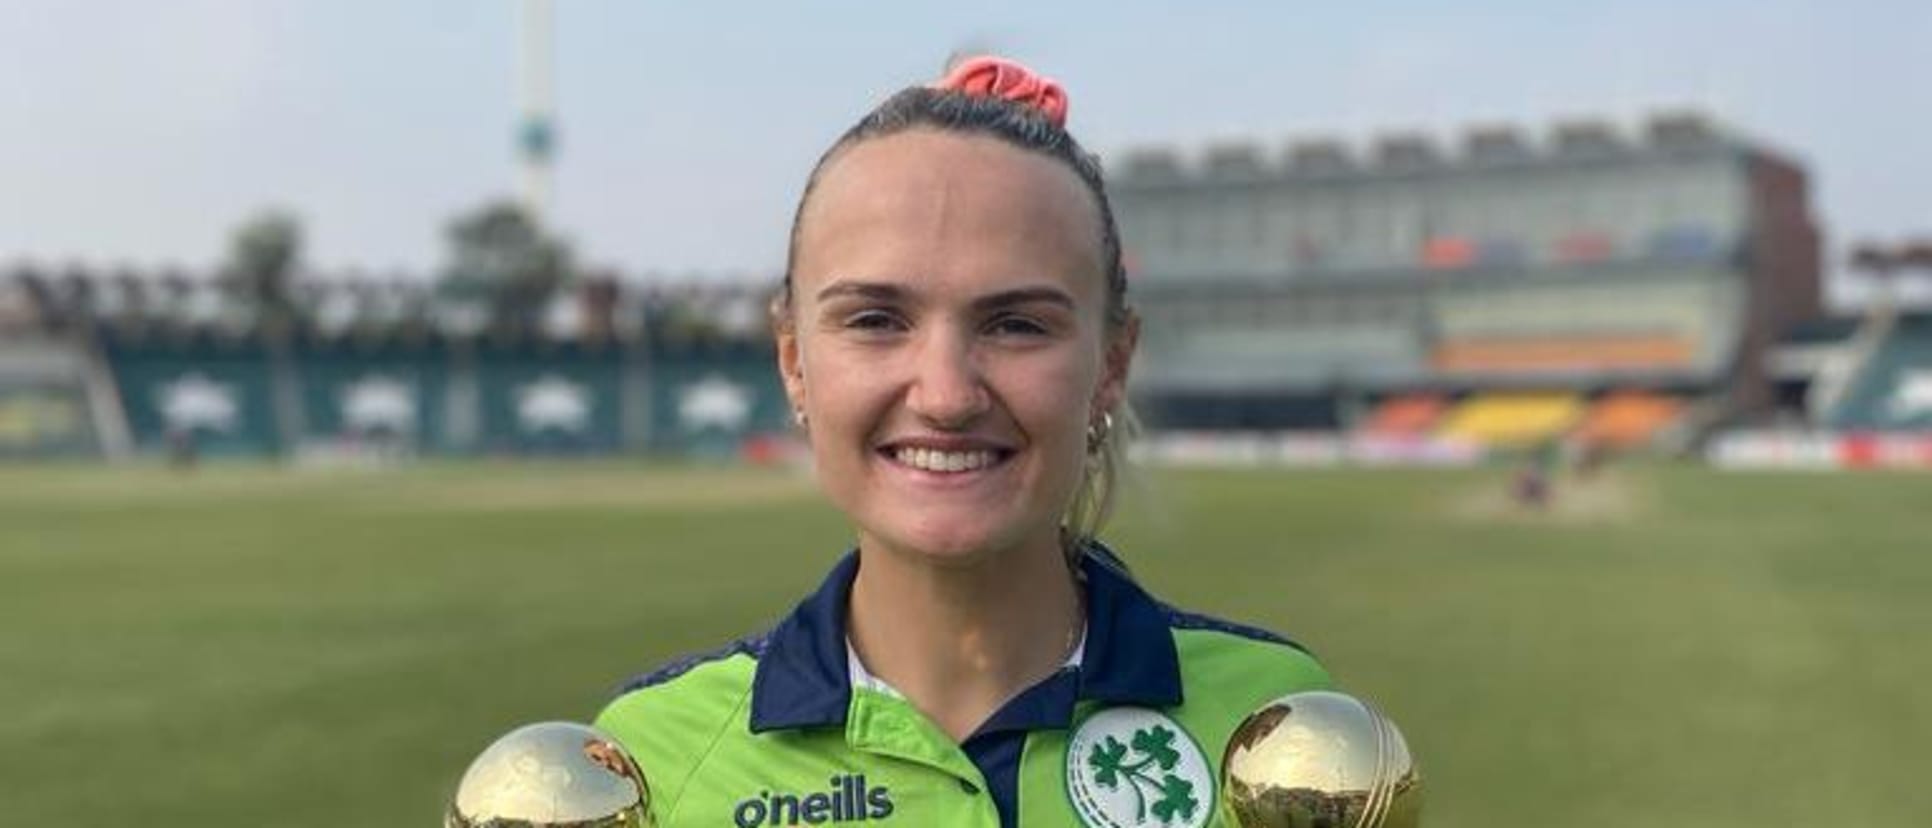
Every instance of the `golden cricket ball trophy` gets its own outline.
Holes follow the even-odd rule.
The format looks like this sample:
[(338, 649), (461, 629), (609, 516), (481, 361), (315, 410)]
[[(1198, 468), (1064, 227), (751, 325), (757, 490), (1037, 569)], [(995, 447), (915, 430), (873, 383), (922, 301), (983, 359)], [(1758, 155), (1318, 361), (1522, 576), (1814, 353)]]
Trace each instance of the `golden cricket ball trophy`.
[(445, 828), (652, 828), (649, 789), (635, 761), (610, 737), (587, 725), (565, 722), (547, 722), (524, 726), (505, 735), (483, 751), (466, 770), (444, 819)]
[(1235, 822), (1242, 828), (1413, 828), (1419, 824), (1422, 789), (1418, 769), (1403, 738), (1392, 722), (1368, 704), (1343, 693), (1312, 691), (1286, 695), (1259, 708), (1236, 728), (1223, 755), (1221, 796)]

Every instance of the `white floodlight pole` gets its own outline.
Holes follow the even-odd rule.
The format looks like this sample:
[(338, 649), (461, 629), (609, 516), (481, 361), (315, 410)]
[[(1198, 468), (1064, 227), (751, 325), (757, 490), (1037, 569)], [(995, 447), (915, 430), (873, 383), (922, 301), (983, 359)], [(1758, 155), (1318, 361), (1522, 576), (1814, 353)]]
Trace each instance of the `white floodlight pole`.
[(551, 161), (555, 150), (556, 134), (553, 119), (552, 58), (552, 0), (521, 0), (520, 41), (518, 68), (518, 102), (519, 116), (516, 139), (519, 164), (519, 195), (521, 203), (530, 218), (540, 226), (547, 226), (553, 197)]

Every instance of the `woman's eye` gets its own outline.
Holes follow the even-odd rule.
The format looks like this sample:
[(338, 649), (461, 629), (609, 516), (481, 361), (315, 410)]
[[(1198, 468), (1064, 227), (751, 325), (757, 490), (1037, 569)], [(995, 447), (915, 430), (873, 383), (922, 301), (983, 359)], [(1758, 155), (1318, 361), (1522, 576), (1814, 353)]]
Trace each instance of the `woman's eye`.
[(900, 327), (899, 321), (895, 315), (884, 311), (864, 311), (851, 315), (845, 322), (846, 328), (871, 331), (880, 331), (895, 330)]
[(989, 326), (992, 331), (1002, 334), (1039, 335), (1047, 333), (1047, 328), (1035, 320), (1023, 316), (1009, 315), (996, 318)]

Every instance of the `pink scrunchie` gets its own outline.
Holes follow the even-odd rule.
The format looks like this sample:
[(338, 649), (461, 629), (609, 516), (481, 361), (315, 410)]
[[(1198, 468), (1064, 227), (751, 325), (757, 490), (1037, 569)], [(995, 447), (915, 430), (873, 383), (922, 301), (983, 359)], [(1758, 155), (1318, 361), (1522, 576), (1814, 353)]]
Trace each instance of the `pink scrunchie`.
[(1056, 81), (1039, 75), (1022, 64), (999, 57), (979, 56), (962, 61), (951, 69), (933, 87), (976, 95), (991, 96), (1029, 106), (1041, 112), (1055, 125), (1064, 129), (1068, 110), (1068, 100), (1064, 90)]

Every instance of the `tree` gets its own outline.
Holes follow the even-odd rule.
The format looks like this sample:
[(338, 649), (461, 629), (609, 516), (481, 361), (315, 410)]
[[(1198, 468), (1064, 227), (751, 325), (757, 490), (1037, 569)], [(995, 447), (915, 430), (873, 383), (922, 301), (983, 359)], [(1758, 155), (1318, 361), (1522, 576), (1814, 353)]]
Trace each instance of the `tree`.
[(293, 327), (298, 310), (293, 298), (292, 284), (300, 262), (303, 238), (299, 220), (289, 211), (268, 208), (251, 216), (233, 233), (223, 279), (228, 290), (251, 307), (260, 331), (270, 366), (271, 407), (279, 440), (284, 448), (298, 444), (306, 431), (296, 374), (293, 343)]
[(292, 294), (292, 285), (302, 255), (303, 235), (299, 221), (291, 212), (273, 208), (260, 211), (247, 219), (232, 234), (224, 275), (227, 288), (251, 307), (259, 323), (272, 339), (284, 335), (296, 312)]
[(442, 275), (441, 286), (451, 296), (480, 300), (488, 309), (493, 323), (499, 330), (528, 331), (534, 327), (551, 295), (572, 280), (572, 255), (567, 245), (548, 235), (515, 203), (497, 200), (452, 220), (446, 234), (450, 249), (450, 260)]

